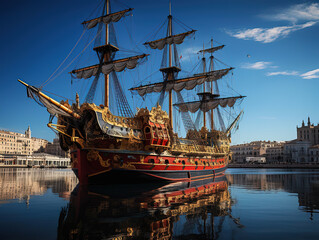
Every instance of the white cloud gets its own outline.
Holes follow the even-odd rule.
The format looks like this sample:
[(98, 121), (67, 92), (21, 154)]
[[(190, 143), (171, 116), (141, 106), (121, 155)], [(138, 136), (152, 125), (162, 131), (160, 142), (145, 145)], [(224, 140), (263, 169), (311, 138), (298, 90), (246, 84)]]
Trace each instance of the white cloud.
[(250, 63), (246, 63), (242, 65), (242, 68), (250, 69), (254, 69), (258, 70), (265, 69), (270, 67), (274, 68), (275, 67), (274, 65), (273, 67), (271, 62), (267, 62), (261, 61), (260, 62)]
[(316, 73), (319, 73), (319, 69), (315, 69), (315, 70), (310, 71), (300, 75), (303, 79), (310, 79), (319, 78), (319, 74)]
[(292, 32), (306, 28), (314, 25), (317, 22), (312, 21), (304, 24), (288, 26), (284, 26), (271, 28), (256, 28), (237, 31), (236, 33), (230, 33), (230, 35), (239, 39), (250, 40), (254, 40), (259, 42), (268, 43), (272, 42), (281, 37), (285, 37), (291, 33)]
[(269, 76), (284, 75), (288, 76), (289, 75), (298, 75), (298, 72), (296, 71), (284, 71), (280, 72), (270, 72), (265, 75)]
[(305, 4), (300, 4), (294, 5), (275, 14), (271, 14), (265, 17), (269, 18), (267, 19), (278, 20), (286, 20), (295, 23), (299, 21), (318, 21), (319, 19), (319, 4), (317, 3), (303, 3)]

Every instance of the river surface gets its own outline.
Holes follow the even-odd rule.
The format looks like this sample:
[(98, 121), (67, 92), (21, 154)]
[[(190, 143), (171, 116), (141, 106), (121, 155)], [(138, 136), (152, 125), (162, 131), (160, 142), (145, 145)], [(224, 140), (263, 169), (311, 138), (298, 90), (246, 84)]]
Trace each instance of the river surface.
[(77, 180), (71, 170), (43, 169), (12, 169), (0, 168), (0, 240), (13, 239), (108, 239), (268, 239), (319, 239), (319, 170), (253, 169), (228, 169), (225, 177), (188, 183), (176, 183), (167, 185), (157, 184), (122, 185), (85, 187), (77, 186)]

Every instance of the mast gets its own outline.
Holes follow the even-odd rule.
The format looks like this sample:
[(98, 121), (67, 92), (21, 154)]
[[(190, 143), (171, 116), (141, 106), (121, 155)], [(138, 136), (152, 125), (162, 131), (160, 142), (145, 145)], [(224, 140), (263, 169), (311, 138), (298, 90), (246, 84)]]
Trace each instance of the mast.
[[(104, 106), (107, 108), (109, 108), (109, 74), (105, 74), (105, 83)], [(106, 40), (105, 44), (108, 45), (109, 43), (109, 24), (106, 24)], [(109, 62), (110, 60), (110, 51), (106, 51), (104, 57), (104, 62)], [(109, 0), (106, 0), (106, 14), (108, 15), (110, 13), (109, 4)]]
[[(170, 90), (169, 93), (169, 116), (171, 128), (173, 129), (173, 111), (172, 94), (172, 90)], [(173, 36), (172, 35), (172, 23), (171, 6), (171, 2), (169, 2), (169, 14), (168, 18), (169, 22), (169, 37)], [(169, 66), (171, 69), (172, 65), (172, 47), (170, 43), (169, 45)], [(173, 72), (169, 72), (167, 78), (168, 81), (174, 79), (173, 74)]]
[[(214, 112), (212, 108), (211, 110), (211, 131), (215, 130), (214, 129)], [(211, 67), (211, 71), (215, 70), (214, 69), (213, 60), (213, 53), (211, 53), (210, 60)], [(211, 94), (214, 94), (213, 83), (212, 81), (211, 84)], [(213, 39), (211, 39), (211, 48), (213, 48)]]
[[(206, 71), (206, 61), (204, 53), (204, 50), (203, 52), (203, 59), (202, 57), (203, 65), (203, 72), (205, 75)], [(207, 113), (203, 112), (203, 124), (206, 129), (206, 114)], [(203, 91), (205, 94), (206, 90), (206, 85), (204, 81), (203, 87)], [(205, 49), (204, 44), (203, 42), (203, 50)]]

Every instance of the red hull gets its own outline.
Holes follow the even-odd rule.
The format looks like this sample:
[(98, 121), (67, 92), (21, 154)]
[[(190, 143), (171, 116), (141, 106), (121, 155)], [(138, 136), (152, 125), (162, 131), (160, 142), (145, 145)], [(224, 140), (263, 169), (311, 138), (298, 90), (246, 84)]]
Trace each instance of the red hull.
[(215, 158), (179, 157), (151, 155), (146, 152), (132, 152), (116, 150), (78, 150), (71, 153), (72, 167), (79, 179), (80, 183), (85, 184), (95, 183), (100, 184), (124, 182), (135, 182), (147, 180), (162, 181), (193, 181), (207, 178), (211, 178), (223, 174), (227, 167), (227, 162), (225, 157)]

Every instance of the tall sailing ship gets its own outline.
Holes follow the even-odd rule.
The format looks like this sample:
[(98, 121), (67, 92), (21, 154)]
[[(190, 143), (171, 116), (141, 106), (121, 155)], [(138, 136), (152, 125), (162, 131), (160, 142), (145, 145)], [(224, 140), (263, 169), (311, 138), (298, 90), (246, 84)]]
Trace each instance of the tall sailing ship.
[[(59, 102), (44, 94), (42, 89), (27, 84), (18, 80), (27, 87), (28, 96), (45, 106), (50, 114), (50, 119), (48, 126), (58, 133), (60, 144), (63, 150), (70, 150), (72, 167), (81, 184), (147, 181), (191, 181), (219, 176), (225, 172), (231, 155), (229, 148), (231, 137), (231, 131), (238, 121), (242, 112), (231, 121), (227, 129), (223, 123), (221, 128), (216, 130), (216, 116), (221, 120), (220, 108), (232, 108), (236, 102), (242, 100), (245, 96), (220, 97), (217, 81), (221, 79), (230, 72), (233, 68), (214, 70), (213, 52), (222, 49), (225, 45), (213, 46), (213, 40), (209, 49), (204, 48), (198, 53), (202, 55), (202, 72), (181, 78), (177, 77), (181, 69), (176, 45), (182, 44), (185, 38), (193, 35), (196, 31), (191, 29), (185, 32), (176, 34), (173, 31), (173, 18), (170, 11), (168, 18), (167, 35), (162, 38), (143, 43), (148, 47), (163, 51), (162, 67), (158, 70), (162, 73), (163, 81), (135, 86), (129, 89), (143, 97), (150, 93), (159, 93), (159, 98), (155, 106), (150, 111), (147, 107), (138, 109), (134, 115), (116, 73), (132, 69), (147, 58), (148, 54), (142, 54), (119, 59), (115, 58), (120, 50), (116, 43), (110, 41), (114, 32), (113, 24), (132, 13), (132, 8), (114, 12), (110, 11), (110, 0), (106, 0), (103, 9), (103, 14), (99, 17), (82, 22), (87, 30), (98, 28), (98, 35), (103, 30), (105, 43), (93, 48), (98, 57), (98, 64), (71, 71), (72, 76), (78, 79), (93, 79), (84, 102), (80, 104), (78, 93), (75, 101), (71, 106), (67, 100)], [(185, 127), (186, 137), (182, 138), (174, 131), (173, 122), (173, 108), (177, 109)], [(98, 105), (93, 103), (95, 93), (100, 79), (104, 74), (104, 104)], [(188, 91), (193, 94), (196, 88), (197, 92), (196, 100), (189, 102), (185, 101), (182, 92)], [(111, 94), (116, 94), (115, 101), (118, 114), (113, 113), (111, 107)], [(168, 97), (168, 113), (161, 108)], [(206, 71), (206, 57), (209, 53), (210, 69)], [(190, 115), (197, 112), (198, 116), (194, 122)], [(110, 84), (111, 80), (115, 90), (110, 92)], [(173, 93), (177, 98), (177, 102), (173, 104)], [(52, 121), (54, 117), (58, 118), (56, 125)]]

